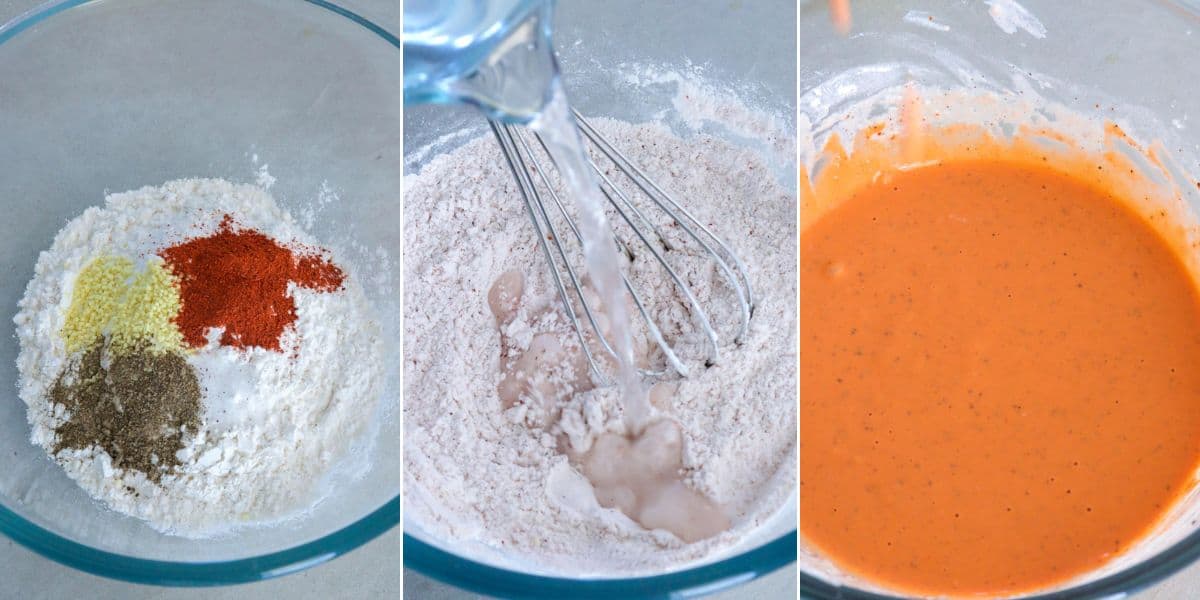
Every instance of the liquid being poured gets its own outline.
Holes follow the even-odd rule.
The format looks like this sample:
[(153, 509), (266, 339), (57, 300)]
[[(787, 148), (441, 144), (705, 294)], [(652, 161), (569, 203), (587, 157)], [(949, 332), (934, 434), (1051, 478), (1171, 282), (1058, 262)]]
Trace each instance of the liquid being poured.
[[(607, 339), (615, 354), (616, 380), (626, 433), (601, 433), (589, 449), (575, 449), (560, 441), (572, 461), (591, 482), (600, 505), (619, 510), (648, 529), (665, 529), (686, 542), (696, 542), (730, 528), (730, 522), (719, 506), (684, 482), (683, 435), (678, 424), (666, 418), (650, 422), (650, 395), (642, 384), (635, 359), (621, 258), (605, 209), (607, 200), (601, 192), (559, 78), (548, 34), (548, 11), (535, 14), (518, 32), (525, 32), (501, 45), (505, 63), (522, 66), (508, 71), (504, 86), (486, 78), (471, 83), (475, 100), (485, 97), (478, 90), (498, 91), (494, 105), (514, 105), (507, 97), (544, 98), (546, 103), (528, 125), (542, 140), (558, 171), (567, 195), (576, 205), (586, 269), (606, 326), (596, 334)], [(584, 356), (567, 332), (541, 331), (521, 351), (503, 334), (520, 310), (525, 281), (518, 271), (500, 275), (487, 297), (502, 332), (501, 375), (498, 393), (506, 409), (522, 402), (535, 408), (538, 415), (533, 421), (548, 429), (559, 419), (561, 401), (592, 389)]]
[(550, 47), (549, 31), (552, 3), (547, 0), (477, 0), (466, 2), (447, 2), (443, 0), (407, 0), (404, 9), (404, 84), (405, 102), (467, 102), (477, 106), (492, 118), (509, 122), (526, 123), (540, 112), (546, 101), (550, 81), (557, 76)]
[(554, 161), (570, 198), (577, 203), (586, 266), (593, 286), (604, 304), (610, 327), (609, 340), (616, 355), (617, 376), (627, 429), (632, 433), (639, 433), (649, 415), (648, 399), (642, 387), (634, 360), (633, 346), (621, 269), (621, 260), (605, 210), (606, 199), (602, 194), (588, 161), (570, 108), (560, 83), (554, 80), (550, 100), (542, 112), (529, 126), (539, 134)]
[[(719, 505), (685, 483), (686, 470), (683, 459), (683, 430), (671, 419), (655, 419), (637, 431), (597, 433), (581, 444), (574, 440), (567, 427), (562, 427), (558, 445), (592, 485), (597, 503), (604, 507), (618, 510), (647, 529), (664, 529), (689, 544), (718, 534), (732, 525)], [(501, 330), (501, 377), (497, 392), (506, 410), (522, 404), (525, 408), (525, 423), (551, 431), (561, 417), (561, 406), (573, 396), (593, 390), (586, 360), (569, 328), (536, 327), (526, 344), (519, 344), (508, 335), (509, 327), (524, 310), (524, 318), (515, 331), (529, 334), (529, 323), (538, 323), (552, 307), (534, 311), (524, 304), (524, 278), (519, 271), (508, 271), (499, 276), (490, 288), (487, 300)], [(637, 400), (666, 410), (676, 386), (659, 382), (645, 394), (639, 389)], [(611, 334), (611, 324), (599, 333)], [(598, 304), (601, 313), (608, 307)]]

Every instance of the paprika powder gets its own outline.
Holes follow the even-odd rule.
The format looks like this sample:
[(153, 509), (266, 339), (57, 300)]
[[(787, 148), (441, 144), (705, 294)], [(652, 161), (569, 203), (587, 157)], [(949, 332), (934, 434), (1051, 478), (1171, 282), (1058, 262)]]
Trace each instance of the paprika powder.
[(192, 347), (205, 347), (209, 328), (223, 328), (220, 344), (241, 349), (256, 347), (281, 352), (280, 337), (297, 319), (295, 302), (289, 292), (289, 284), (326, 293), (341, 289), (345, 277), (341, 269), (319, 254), (299, 255), (259, 231), (235, 228), (232, 217), (226, 215), (215, 233), (207, 237), (195, 238), (165, 249), (159, 252), (177, 279), (180, 288), (181, 308), (175, 320), (187, 344)]

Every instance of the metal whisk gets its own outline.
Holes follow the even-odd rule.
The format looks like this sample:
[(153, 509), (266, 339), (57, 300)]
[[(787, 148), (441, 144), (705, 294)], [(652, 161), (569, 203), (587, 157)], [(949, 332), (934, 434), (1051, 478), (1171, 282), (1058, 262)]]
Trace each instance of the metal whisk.
[[(572, 111), (586, 145), (592, 147), (616, 168), (619, 175), (609, 176), (594, 161), (589, 160), (603, 194), (620, 220), (610, 218), (615, 230), (618, 222), (623, 222), (634, 232), (633, 239), (614, 234), (618, 250), (633, 260), (647, 252), (659, 263), (682, 296), (682, 302), (707, 339), (707, 367), (718, 362), (721, 342), (707, 312), (667, 258), (675, 249), (647, 214), (647, 210), (661, 211), (686, 234), (685, 242), (698, 244), (714, 263), (730, 288), (735, 292), (740, 310), (740, 323), (733, 341), (739, 344), (747, 333), (754, 306), (751, 288), (744, 264), (726, 243), (700, 222), (622, 153), (615, 148), (577, 111)], [(545, 144), (538, 134), (517, 126), (490, 120), (490, 125), (516, 181), (565, 312), (573, 327), (593, 373), (603, 381), (607, 380), (584, 336), (585, 322), (604, 351), (615, 359), (616, 353), (598, 325), (596, 307), (591, 306), (571, 256), (582, 251), (582, 238), (578, 227), (546, 175), (547, 171), (533, 148), (530, 136), (539, 144), (545, 156), (550, 156)], [(650, 336), (666, 358), (669, 367), (659, 370), (641, 370), (643, 376), (658, 377), (672, 369), (685, 378), (687, 369), (648, 312), (643, 297), (630, 281), (626, 273), (621, 273), (625, 288), (634, 302)], [(555, 222), (565, 223), (570, 233), (565, 237)], [(576, 301), (582, 310), (583, 320), (575, 309)]]

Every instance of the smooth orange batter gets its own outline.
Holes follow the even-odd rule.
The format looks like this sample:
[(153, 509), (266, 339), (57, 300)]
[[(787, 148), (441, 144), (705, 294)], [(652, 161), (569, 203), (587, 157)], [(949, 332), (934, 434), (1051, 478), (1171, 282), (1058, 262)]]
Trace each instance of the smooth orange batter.
[(1007, 161), (997, 155), (981, 160), (959, 159), (888, 174), (825, 206), (801, 232), (801, 531), (805, 541), (846, 570), (887, 587), (920, 594), (994, 595), (1042, 589), (1099, 566), (1146, 534), (1192, 482), (1200, 454), (1200, 300), (1179, 244), (1165, 238), (1140, 208), (1089, 180), (1053, 170), (1054, 161)]

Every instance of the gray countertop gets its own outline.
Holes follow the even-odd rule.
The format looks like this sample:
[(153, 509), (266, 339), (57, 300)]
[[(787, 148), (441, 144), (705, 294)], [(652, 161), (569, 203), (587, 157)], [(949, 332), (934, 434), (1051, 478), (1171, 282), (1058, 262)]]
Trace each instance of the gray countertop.
[(27, 550), (0, 535), (0, 600), (242, 600), (269, 599), (274, 600), (395, 599), (401, 596), (400, 564), (401, 560), (400, 530), (396, 528), (351, 553), (327, 563), (296, 574), (264, 582), (215, 588), (183, 589), (138, 585), (97, 577), (57, 564)]
[(1134, 596), (1134, 600), (1189, 600), (1200, 596), (1200, 563), (1195, 563), (1188, 568), (1143, 592)]

